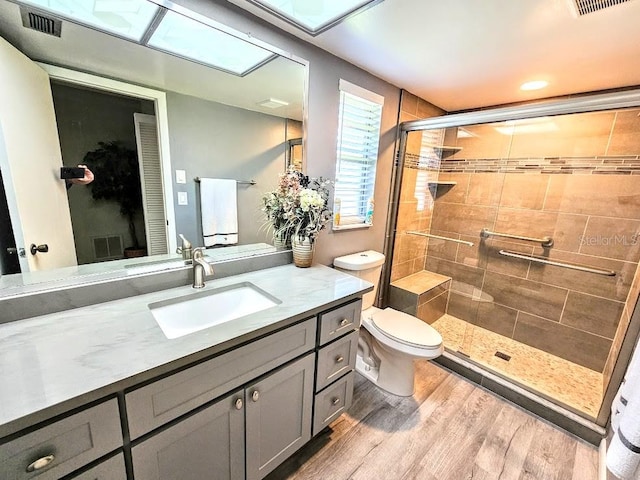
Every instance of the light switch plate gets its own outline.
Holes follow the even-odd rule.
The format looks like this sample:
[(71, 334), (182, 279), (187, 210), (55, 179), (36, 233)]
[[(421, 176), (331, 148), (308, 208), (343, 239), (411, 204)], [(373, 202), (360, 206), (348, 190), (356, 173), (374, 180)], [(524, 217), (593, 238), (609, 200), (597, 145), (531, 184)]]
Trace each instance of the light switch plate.
[(176, 183), (179, 184), (186, 184), (186, 171), (184, 170), (177, 170), (175, 171), (176, 179)]
[(178, 205), (188, 205), (188, 201), (187, 192), (178, 192), (177, 195), (178, 201)]

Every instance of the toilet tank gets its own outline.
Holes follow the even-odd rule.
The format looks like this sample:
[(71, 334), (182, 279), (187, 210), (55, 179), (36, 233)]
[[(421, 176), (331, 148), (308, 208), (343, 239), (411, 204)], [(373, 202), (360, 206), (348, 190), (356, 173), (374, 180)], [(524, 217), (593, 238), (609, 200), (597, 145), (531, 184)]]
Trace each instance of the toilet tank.
[(364, 310), (374, 305), (380, 278), (380, 277), (385, 258), (383, 254), (372, 250), (369, 250), (335, 258), (333, 263), (335, 268), (340, 271), (360, 278), (374, 284), (374, 290), (364, 295), (362, 309)]

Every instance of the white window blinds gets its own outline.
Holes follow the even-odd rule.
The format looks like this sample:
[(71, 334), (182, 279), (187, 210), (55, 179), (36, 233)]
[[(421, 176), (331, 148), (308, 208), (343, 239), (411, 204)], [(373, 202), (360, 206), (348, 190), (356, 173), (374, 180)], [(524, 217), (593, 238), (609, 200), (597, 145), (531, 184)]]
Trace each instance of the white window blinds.
[(340, 101), (336, 175), (334, 199), (334, 229), (349, 228), (372, 224), (375, 177), (379, 145), (383, 97), (341, 79), (340, 84)]

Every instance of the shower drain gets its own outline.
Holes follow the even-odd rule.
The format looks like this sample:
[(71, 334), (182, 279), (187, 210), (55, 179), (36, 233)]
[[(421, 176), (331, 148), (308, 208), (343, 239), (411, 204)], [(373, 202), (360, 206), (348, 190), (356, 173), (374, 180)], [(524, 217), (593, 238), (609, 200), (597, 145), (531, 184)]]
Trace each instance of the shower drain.
[(498, 351), (496, 351), (494, 355), (497, 357), (502, 359), (506, 361), (510, 361), (511, 357), (511, 356), (502, 352)]

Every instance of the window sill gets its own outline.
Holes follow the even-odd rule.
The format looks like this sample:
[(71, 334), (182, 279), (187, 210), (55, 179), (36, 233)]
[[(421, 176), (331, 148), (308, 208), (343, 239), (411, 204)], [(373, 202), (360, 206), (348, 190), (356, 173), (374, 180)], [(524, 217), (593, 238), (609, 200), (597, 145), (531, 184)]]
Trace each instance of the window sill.
[(373, 226), (374, 225), (370, 224), (359, 223), (357, 224), (349, 224), (337, 226), (333, 226), (332, 229), (334, 231), (340, 231), (347, 230), (360, 229), (369, 228)]

